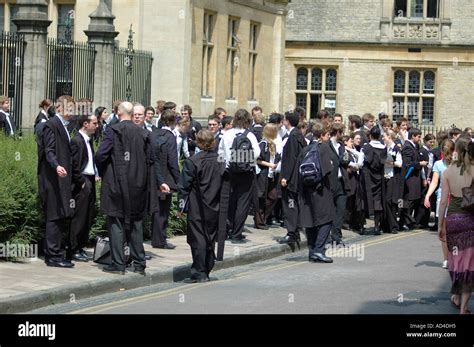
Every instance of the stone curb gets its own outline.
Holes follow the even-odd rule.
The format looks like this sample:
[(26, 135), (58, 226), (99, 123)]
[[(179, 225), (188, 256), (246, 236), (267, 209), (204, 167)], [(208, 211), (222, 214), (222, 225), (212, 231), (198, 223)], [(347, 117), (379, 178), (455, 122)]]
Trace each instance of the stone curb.
[[(125, 290), (154, 285), (161, 283), (179, 282), (190, 276), (190, 272), (191, 262), (165, 270), (157, 271), (150, 271), (144, 276), (132, 273), (128, 273), (124, 276), (116, 275), (116, 277), (96, 280), (58, 287), (4, 299), (0, 299), (0, 314), (11, 314), (27, 312), (51, 305), (70, 302), (72, 293), (75, 300), (82, 300), (94, 296)], [(292, 253), (291, 249), (286, 245), (276, 244), (251, 250), (241, 255), (226, 259), (216, 263), (213, 271), (225, 269), (249, 264), (273, 258)], [(302, 250), (307, 248), (307, 242), (302, 240), (300, 245)]]

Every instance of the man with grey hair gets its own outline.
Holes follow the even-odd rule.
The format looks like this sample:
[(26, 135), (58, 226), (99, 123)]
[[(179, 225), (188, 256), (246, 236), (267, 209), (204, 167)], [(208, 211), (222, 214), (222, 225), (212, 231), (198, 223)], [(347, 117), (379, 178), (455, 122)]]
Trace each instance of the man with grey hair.
[(145, 253), (143, 245), (143, 219), (146, 213), (148, 195), (147, 191), (150, 177), (150, 167), (153, 161), (148, 131), (133, 124), (132, 119), (134, 108), (130, 102), (123, 102), (118, 108), (119, 123), (108, 127), (103, 141), (96, 155), (96, 164), (102, 181), (101, 194), (101, 210), (106, 215), (110, 241), (111, 255), (111, 264), (103, 268), (104, 272), (120, 274), (125, 274), (126, 263), (123, 245), (127, 240), (130, 250), (130, 255), (135, 272), (144, 275), (146, 266)]
[(142, 105), (138, 103), (135, 103), (133, 107), (133, 116), (132, 120), (134, 124), (138, 125), (140, 127), (146, 129), (145, 124), (145, 107)]

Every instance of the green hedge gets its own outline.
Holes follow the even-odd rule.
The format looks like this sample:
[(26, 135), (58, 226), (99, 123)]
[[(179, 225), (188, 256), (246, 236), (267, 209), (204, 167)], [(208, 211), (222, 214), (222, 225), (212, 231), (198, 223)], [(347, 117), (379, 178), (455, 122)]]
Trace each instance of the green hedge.
[[(28, 135), (20, 139), (7, 138), (1, 133), (0, 138), (0, 242), (31, 244), (37, 243), (43, 238), (44, 224), (37, 188), (37, 146), (33, 135)], [(97, 188), (98, 199), (97, 203), (98, 215), (90, 234), (90, 241), (94, 240), (96, 236), (107, 236), (105, 217), (99, 211), (100, 191), (100, 183)], [(186, 227), (185, 219), (178, 219), (176, 212), (176, 202), (174, 202), (169, 222), (168, 236), (185, 233)], [(150, 228), (151, 221), (146, 219), (146, 229)], [(150, 235), (150, 231), (146, 230), (145, 235)]]

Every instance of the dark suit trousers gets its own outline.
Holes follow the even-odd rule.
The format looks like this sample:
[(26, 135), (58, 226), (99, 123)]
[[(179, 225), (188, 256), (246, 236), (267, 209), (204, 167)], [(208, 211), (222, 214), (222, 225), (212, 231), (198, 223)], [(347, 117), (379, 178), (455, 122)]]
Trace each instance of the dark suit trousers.
[(172, 194), (167, 194), (165, 199), (159, 198), (159, 210), (153, 214), (152, 229), (152, 247), (162, 247), (166, 245), (166, 231), (168, 224), (168, 219), (170, 214), (172, 199)]
[(344, 190), (342, 183), (340, 178), (338, 184), (333, 193), (334, 202), (335, 210), (335, 218), (332, 227), (331, 236), (333, 241), (338, 242), (342, 241), (342, 226), (347, 203), (347, 195)]
[(282, 188), (282, 201), (283, 209), (285, 217), (287, 232), (288, 236), (292, 237), (296, 237), (298, 233), (297, 234), (298, 228), (299, 209), (298, 200), (298, 194), (290, 191), (286, 188)]
[(146, 267), (145, 252), (143, 244), (143, 220), (131, 220), (131, 230), (127, 231), (124, 230), (124, 219), (122, 218), (113, 217), (107, 216), (107, 222), (110, 242), (111, 256), (111, 264), (117, 268), (124, 271), (126, 267), (124, 248), (124, 243), (127, 242), (130, 250), (130, 258), (133, 262), (136, 268), (144, 269)]
[(44, 248), (45, 258), (54, 261), (60, 261), (64, 260), (65, 251), (63, 243), (63, 233), (65, 228), (66, 222), (65, 218), (60, 220), (46, 221), (45, 233)]
[(230, 178), (231, 189), (229, 213), (229, 219), (232, 232), (228, 234), (230, 238), (235, 239), (241, 238), (245, 223), (253, 197), (252, 189), (254, 186), (254, 173), (245, 173), (243, 174), (231, 175)]
[(332, 227), (332, 223), (328, 223), (314, 228), (306, 228), (307, 241), (308, 239), (309, 254), (310, 256), (315, 253), (320, 253), (325, 254), (326, 248), (325, 249)]
[(421, 225), (424, 226), (428, 226), (431, 211), (428, 207), (428, 210), (424, 205), (424, 197), (425, 197), (428, 190), (427, 188), (424, 188), (422, 192), (422, 198), (419, 202), (419, 203), (415, 208), (415, 213), (416, 223)]
[(206, 279), (209, 275), (213, 268), (215, 263), (215, 255), (213, 250), (205, 249), (201, 249), (191, 248), (193, 263), (191, 269), (191, 279)]
[(73, 254), (85, 247), (89, 238), (89, 234), (95, 215), (95, 176), (84, 176), (86, 180), (84, 189), (81, 190), (75, 197), (75, 212), (71, 222), (71, 226), (69, 234), (69, 252)]
[(405, 225), (412, 226), (414, 225), (416, 221), (414, 217), (413, 218), (413, 213), (415, 209), (419, 204), (421, 200), (408, 200), (404, 201), (404, 207), (401, 212), (399, 224), (401, 226)]

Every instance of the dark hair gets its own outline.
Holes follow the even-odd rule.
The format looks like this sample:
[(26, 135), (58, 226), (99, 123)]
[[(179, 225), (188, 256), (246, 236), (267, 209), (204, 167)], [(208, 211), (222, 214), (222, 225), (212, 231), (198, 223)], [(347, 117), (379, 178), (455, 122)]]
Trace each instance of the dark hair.
[(343, 118), (342, 114), (338, 113), (336, 113), (333, 115), (333, 119), (337, 117), (341, 118), (342, 120)]
[[(233, 120), (233, 117), (229, 116), (225, 116), (221, 121), (221, 124), (222, 128), (225, 128), (226, 125), (231, 124), (232, 124)], [(219, 118), (218, 116), (217, 118)]]
[(351, 139), (352, 139), (352, 137), (348, 135), (343, 135), (342, 137), (342, 141), (344, 144)]
[(176, 124), (176, 116), (175, 112), (170, 109), (166, 109), (162, 114), (160, 120), (161, 124), (165, 126), (169, 126), (173, 124)]
[(436, 134), (436, 139), (440, 147), (443, 142), (443, 141), (449, 138), (448, 132), (444, 130), (440, 131)]
[(375, 121), (375, 117), (371, 114), (369, 113), (367, 113), (363, 115), (362, 118), (364, 124), (368, 122), (369, 121)]
[(285, 119), (289, 122), (292, 127), (297, 127), (299, 122), (299, 115), (295, 113), (291, 112), (286, 112), (285, 115)]
[(39, 108), (44, 108), (46, 106), (50, 107), (53, 103), (54, 102), (50, 99), (44, 99), (44, 101), (43, 99), (39, 105)]
[(299, 106), (294, 109), (294, 113), (298, 115), (298, 116), (301, 120), (305, 120), (306, 118), (306, 110), (302, 107)]
[(375, 127), (372, 127), (369, 133), (370, 137), (375, 140), (380, 140), (381, 135), (381, 131), (379, 127), (377, 126), (373, 126)]
[(103, 113), (106, 109), (105, 107), (97, 107), (95, 111), (95, 115), (98, 119), (99, 121)]
[(91, 117), (96, 115), (89, 115), (86, 114), (79, 116), (78, 123), (80, 128), (82, 128), (84, 125), (84, 123), (89, 122), (91, 121)]
[(411, 128), (409, 131), (409, 133), (408, 138), (411, 139), (414, 137), (422, 134), (420, 129), (416, 128)]
[(349, 122), (354, 124), (357, 129), (361, 128), (363, 124), (362, 121), (361, 117), (357, 115), (350, 115), (349, 118)]
[(235, 114), (233, 122), (233, 126), (236, 128), (247, 129), (249, 128), (252, 122), (252, 118), (248, 111), (244, 109), (239, 109)]
[(325, 119), (329, 117), (329, 113), (325, 110), (321, 110), (319, 111), (318, 111), (315, 117), (317, 119), (321, 120)]
[(146, 107), (145, 112), (145, 116), (148, 111), (152, 111), (154, 115), (156, 113), (155, 109), (151, 106), (147, 106), (149, 107)]
[(197, 133), (196, 138), (196, 143), (199, 148), (200, 149), (204, 151), (210, 151), (214, 149), (215, 144), (215, 140), (214, 135), (210, 130), (206, 129), (202, 129)]
[(408, 119), (404, 117), (401, 117), (397, 119), (396, 123), (398, 128), (400, 128), (401, 124), (404, 122), (408, 123)]
[(116, 100), (115, 102), (114, 100), (113, 107), (112, 106), (114, 114), (117, 114), (118, 112), (118, 108), (123, 101), (121, 100)]
[(182, 107), (182, 111), (187, 111), (190, 117), (192, 115), (193, 111), (190, 105), (185, 105)]
[(466, 127), (464, 130), (464, 132), (467, 132), (472, 131), (472, 128), (470, 127)]
[(166, 102), (163, 107), (164, 111), (168, 110), (172, 110), (172, 109), (176, 108), (177, 105), (173, 102)]
[(433, 134), (429, 133), (428, 135), (427, 133), (424, 137), (423, 141), (426, 142), (430, 141), (435, 139), (435, 136)]
[(263, 112), (263, 111), (262, 107), (258, 106), (256, 106), (251, 110), (252, 114), (252, 116), (255, 111)]
[(276, 124), (280, 124), (284, 117), (282, 114), (276, 113), (272, 113), (269, 118), (269, 122), (268, 123)]
[(380, 121), (384, 119), (388, 119), (390, 117), (384, 112), (380, 112), (378, 115), (379, 122)]
[(214, 120), (219, 124), (221, 121), (219, 117), (215, 115), (211, 115), (208, 117), (208, 121), (213, 120)]
[(222, 113), (227, 113), (226, 110), (220, 107), (219, 107), (215, 109), (214, 114), (214, 115), (218, 115)]
[(393, 124), (391, 120), (387, 118), (385, 118), (380, 121), (380, 125), (383, 127), (388, 126), (386, 127), (392, 128), (393, 126)]
[(330, 136), (335, 136), (339, 133), (344, 133), (344, 125), (339, 123), (335, 123), (331, 125)]
[(448, 133), (450, 139), (451, 139), (455, 136), (456, 136), (462, 133), (461, 129), (455, 127), (455, 128), (450, 129)]

